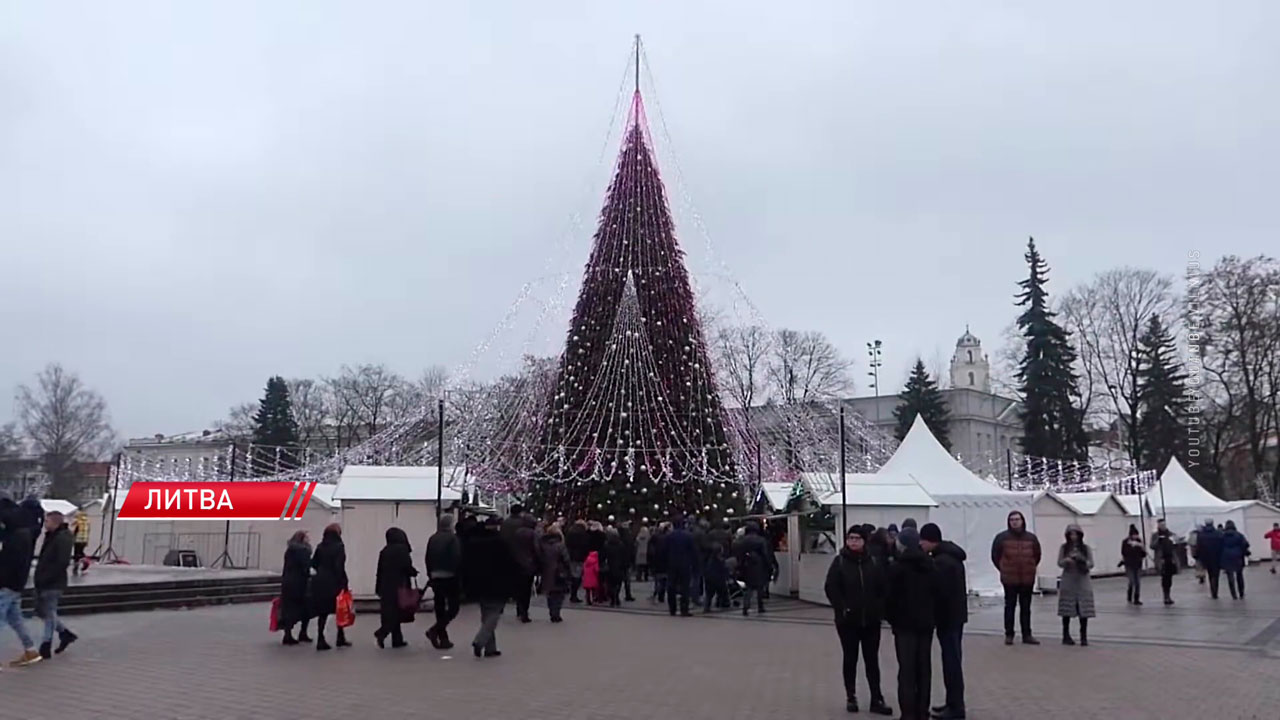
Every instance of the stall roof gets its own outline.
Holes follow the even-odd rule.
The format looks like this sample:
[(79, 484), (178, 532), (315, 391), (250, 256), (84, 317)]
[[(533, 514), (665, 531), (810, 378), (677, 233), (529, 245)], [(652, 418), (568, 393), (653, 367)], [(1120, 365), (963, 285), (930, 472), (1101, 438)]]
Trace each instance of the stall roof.
[(333, 484), (322, 484), (316, 486), (312, 494), (311, 499), (330, 509), (337, 508), (341, 506), (340, 500), (335, 500), (334, 495), (337, 489), (337, 485)]
[(66, 500), (45, 498), (40, 500), (42, 508), (45, 513), (55, 512), (59, 512), (69, 517), (79, 510), (76, 505)]
[(917, 416), (909, 432), (893, 455), (877, 473), (877, 477), (901, 484), (908, 478), (918, 484), (931, 498), (939, 496), (1012, 496), (1016, 494), (982, 479), (966, 468), (943, 448), (921, 417)]
[[(333, 495), (334, 500), (428, 501), (434, 502), (440, 499), (437, 495), (438, 470), (433, 466), (361, 466), (349, 465), (342, 472)], [(461, 500), (461, 494), (448, 487), (443, 487), (443, 501)], [(462, 469), (444, 467), (446, 477)]]
[(1169, 464), (1157, 483), (1147, 492), (1148, 498), (1161, 498), (1164, 508), (1191, 509), (1231, 510), (1231, 504), (1217, 497), (1204, 488), (1190, 475), (1176, 458), (1172, 458)]
[(765, 495), (774, 510), (781, 510), (785, 508), (790, 498), (793, 483), (781, 482), (763, 482), (761, 485), (761, 490)]
[(1128, 516), (1133, 517), (1143, 516), (1142, 505), (1143, 496), (1136, 494), (1126, 494), (1124, 495), (1115, 495), (1116, 500), (1120, 503)]
[[(896, 506), (919, 507), (936, 507), (937, 503), (918, 485), (882, 482), (870, 483), (846, 481), (845, 489), (849, 506)], [(841, 492), (833, 491), (822, 496), (820, 503), (826, 505), (839, 504), (841, 500)]]
[(1079, 514), (1088, 516), (1095, 515), (1110, 501), (1115, 503), (1116, 507), (1124, 514), (1128, 515), (1128, 508), (1116, 499), (1114, 494), (1106, 491), (1091, 492), (1059, 493), (1058, 497), (1063, 501), (1072, 506)]

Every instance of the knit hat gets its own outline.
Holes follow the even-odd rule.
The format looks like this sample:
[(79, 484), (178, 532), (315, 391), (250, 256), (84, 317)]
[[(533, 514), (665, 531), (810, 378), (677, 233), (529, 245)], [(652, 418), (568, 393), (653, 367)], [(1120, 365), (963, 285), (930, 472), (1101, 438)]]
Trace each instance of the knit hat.
[(919, 536), (921, 540), (929, 541), (935, 543), (940, 543), (942, 540), (942, 534), (939, 526), (934, 523), (927, 523), (919, 530)]
[(895, 524), (891, 523), (887, 528), (888, 532), (895, 533), (899, 532), (899, 527)]
[(863, 525), (855, 524), (848, 528), (846, 534), (846, 538), (850, 536), (856, 536), (866, 541), (868, 538)]
[(1132, 523), (1129, 527), (1129, 535), (1140, 535), (1138, 528)]
[(897, 540), (905, 548), (910, 549), (919, 548), (920, 536), (916, 529), (908, 527), (903, 529), (899, 534)]
[(914, 518), (906, 518), (903, 522), (902, 526), (904, 529), (909, 527), (912, 528), (919, 529), (917, 522)]

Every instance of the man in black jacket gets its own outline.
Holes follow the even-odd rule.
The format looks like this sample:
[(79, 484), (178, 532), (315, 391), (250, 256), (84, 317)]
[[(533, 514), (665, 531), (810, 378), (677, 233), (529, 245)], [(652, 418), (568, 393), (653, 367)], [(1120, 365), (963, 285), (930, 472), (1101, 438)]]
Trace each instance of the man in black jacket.
[(963, 629), (967, 619), (967, 588), (964, 562), (967, 558), (965, 551), (953, 543), (943, 540), (939, 526), (928, 522), (919, 531), (921, 549), (933, 557), (938, 590), (936, 624), (936, 632), (940, 646), (946, 702), (942, 705), (932, 708), (933, 716), (942, 720), (958, 720), (966, 717), (962, 660), (962, 645)]
[(699, 554), (693, 534), (687, 529), (683, 519), (676, 519), (673, 530), (667, 536), (665, 548), (668, 576), (667, 599), (669, 614), (675, 616), (678, 602), (681, 616), (690, 617), (690, 597), (694, 568), (698, 561)]
[(448, 624), (458, 615), (460, 595), (460, 575), (462, 568), (463, 549), (461, 541), (454, 529), (454, 515), (444, 514), (440, 519), (438, 531), (429, 538), (426, 550), (425, 564), (433, 594), (436, 623), (426, 630), (426, 637), (436, 649), (448, 649), (453, 647), (447, 632)]
[(18, 636), (24, 651), (12, 664), (16, 666), (30, 665), (43, 659), (26, 629), (21, 612), (21, 595), (30, 574), (32, 549), (31, 536), (16, 507), (10, 503), (10, 507), (0, 510), (0, 531), (4, 539), (0, 547), (0, 620), (9, 625)]
[(74, 538), (61, 513), (56, 511), (45, 514), (44, 539), (36, 565), (34, 581), (37, 613), (44, 621), (44, 628), (40, 650), (41, 657), (46, 660), (52, 657), (52, 642), (55, 630), (60, 640), (56, 652), (61, 653), (78, 638), (59, 619), (57, 613), (59, 601), (68, 584), (68, 570), (73, 550)]
[(934, 561), (920, 546), (919, 533), (913, 528), (905, 528), (899, 533), (898, 542), (901, 548), (889, 572), (889, 592), (887, 604), (887, 618), (893, 630), (898, 664), (898, 698), (902, 717), (917, 720), (928, 716), (931, 685), (931, 647), (936, 624), (939, 593)]
[(824, 586), (825, 593), (835, 613), (835, 622), (841, 644), (843, 657), (843, 674), (848, 712), (857, 712), (856, 681), (858, 653), (861, 648), (871, 699), (870, 713), (892, 715), (893, 711), (884, 701), (880, 682), (879, 648), (888, 587), (884, 562), (871, 553), (867, 546), (867, 534), (864, 526), (854, 525), (846, 533), (844, 546), (831, 564)]
[(472, 643), (475, 657), (499, 657), (502, 653), (497, 649), (495, 632), (508, 599), (513, 593), (517, 576), (523, 572), (512, 557), (510, 546), (501, 536), (499, 531), (500, 521), (495, 517), (486, 521), (484, 528), (475, 534), (464, 558), (464, 582), (468, 597), (475, 599), (480, 606), (481, 626)]

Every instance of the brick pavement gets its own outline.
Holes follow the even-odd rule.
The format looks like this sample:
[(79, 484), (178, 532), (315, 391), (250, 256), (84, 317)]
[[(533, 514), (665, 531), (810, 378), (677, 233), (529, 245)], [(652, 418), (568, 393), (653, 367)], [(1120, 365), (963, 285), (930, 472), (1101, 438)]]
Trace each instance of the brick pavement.
[[(45, 718), (288, 718), (439, 717), (463, 711), (470, 717), (504, 717), (511, 714), (547, 720), (602, 718), (844, 718), (837, 642), (822, 609), (781, 600), (766, 618), (717, 617), (678, 619), (655, 613), (570, 610), (563, 625), (553, 626), (535, 611), (538, 622), (522, 627), (507, 615), (499, 632), (503, 658), (477, 662), (463, 642), (447, 661), (422, 639), (423, 621), (410, 626), (410, 649), (377, 651), (370, 636), (376, 618), (361, 615), (353, 636), (357, 647), (321, 654), (306, 646), (283, 648), (266, 630), (265, 604), (73, 618), (84, 639), (65, 655), (33, 667), (0, 671), (0, 717)], [(966, 642), (966, 664), (971, 718), (1154, 718), (1275, 719), (1280, 702), (1280, 662), (1255, 651), (1158, 647), (1099, 642), (1089, 648), (1004, 646), (998, 636), (973, 635)], [(887, 631), (882, 656), (886, 693), (893, 698), (895, 668)], [(479, 619), (470, 606), (460, 616), (454, 638), (469, 637)], [(0, 636), (0, 652), (6, 657), (16, 652), (14, 637), (6, 628)], [(941, 675), (935, 666), (935, 698), (941, 695)]]

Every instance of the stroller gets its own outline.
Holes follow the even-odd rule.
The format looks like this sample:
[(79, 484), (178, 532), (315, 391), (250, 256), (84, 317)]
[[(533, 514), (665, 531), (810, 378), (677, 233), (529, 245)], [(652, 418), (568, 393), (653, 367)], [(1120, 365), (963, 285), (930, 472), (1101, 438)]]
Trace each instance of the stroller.
[(736, 558), (730, 557), (725, 561), (728, 572), (727, 592), (732, 607), (740, 607), (745, 591), (745, 583), (738, 579), (737, 566), (737, 562)]

